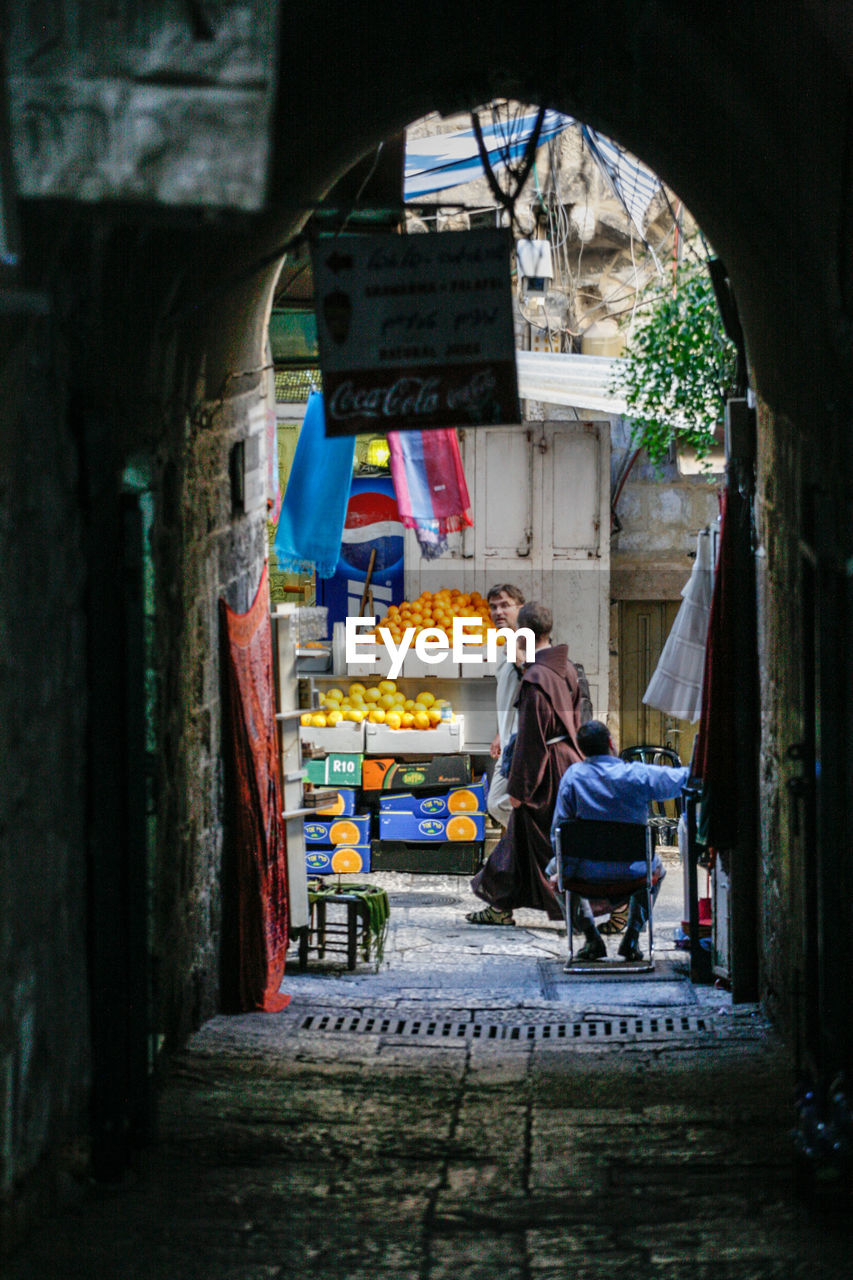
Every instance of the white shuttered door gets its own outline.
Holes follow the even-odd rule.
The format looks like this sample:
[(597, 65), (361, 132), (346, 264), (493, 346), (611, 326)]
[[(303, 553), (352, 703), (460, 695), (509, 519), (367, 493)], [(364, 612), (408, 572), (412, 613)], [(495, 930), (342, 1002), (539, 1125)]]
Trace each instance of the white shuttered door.
[(559, 422), (459, 431), (463, 462), (472, 501), (474, 528), (451, 540), (449, 554), (431, 562), (421, 558), (414, 534), (406, 534), (406, 597), (412, 599), (424, 589), (437, 590), (443, 586), (486, 592), (494, 583), (515, 582), (529, 599), (540, 599), (555, 612), (555, 640), (569, 644), (570, 655), (583, 663), (590, 682), (596, 715), (605, 716), (608, 683), (610, 442), (610, 421)]

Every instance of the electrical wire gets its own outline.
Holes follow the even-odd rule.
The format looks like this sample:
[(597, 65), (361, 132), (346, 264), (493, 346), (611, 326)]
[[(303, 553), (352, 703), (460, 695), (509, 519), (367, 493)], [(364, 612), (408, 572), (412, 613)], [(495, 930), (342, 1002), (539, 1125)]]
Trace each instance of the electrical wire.
[[(701, 231), (697, 227), (702, 244), (706, 251), (707, 256), (704, 261), (696, 251), (688, 237), (683, 239), (684, 248), (688, 250), (696, 260), (699, 265), (703, 267), (707, 267), (707, 262), (713, 256)], [(673, 220), (673, 231), (678, 225), (678, 216), (674, 210), (665, 186), (661, 183), (660, 189)], [(679, 201), (679, 204), (683, 206), (683, 202)]]
[[(572, 226), (555, 177), (560, 167), (556, 139), (548, 138), (548, 192), (543, 192), (535, 159), (546, 108), (538, 107), (536, 124), (518, 164), (509, 155), (518, 124), (526, 109), (521, 103), (513, 109), (506, 100), (497, 100), (489, 105), (493, 128), (500, 141), (498, 151), (507, 172), (510, 189), (504, 192), (489, 164), (477, 111), (470, 113), (485, 175), (498, 204), (495, 213), (505, 209), (516, 228), (526, 235), (516, 212), (517, 199), (532, 172), (538, 205), (545, 212), (557, 281), (566, 293), (570, 313), (579, 298), (594, 296), (580, 288), (585, 241), (582, 235), (575, 262), (569, 250), (574, 238)], [(638, 300), (638, 284), (641, 272), (637, 265), (633, 219), (624, 197), (607, 181), (628, 216), (633, 287), (627, 283), (619, 285), (588, 309), (594, 312), (604, 308), (614, 318), (630, 311), (629, 329), (633, 326), (636, 314), (664, 294)], [(167, 324), (188, 317), (309, 241), (304, 229), (230, 278), (192, 305), (176, 309), (164, 318)], [(495, 207), (448, 201), (440, 203), (406, 202), (399, 212), (403, 221), (408, 213), (429, 221), (454, 211), (481, 214)], [(677, 217), (665, 185), (659, 181), (659, 191), (672, 218), (672, 225), (665, 233), (656, 249), (644, 236), (640, 238), (659, 275), (663, 275), (658, 256), (677, 227)], [(341, 235), (359, 209), (362, 196), (377, 168), (383, 146), (380, 142), (375, 152), (372, 164), (334, 235)], [(519, 291), (519, 305), (525, 319), (537, 329), (578, 337), (583, 333), (566, 324), (556, 324), (546, 311), (544, 327), (523, 307)], [(307, 257), (276, 299), (282, 302), (311, 263)], [(690, 239), (683, 240), (684, 248), (704, 268), (705, 264)], [(588, 143), (583, 126), (577, 126), (601, 175), (607, 178)], [(712, 256), (701, 229), (697, 229), (707, 256)], [(613, 310), (623, 298), (632, 300), (629, 307)], [(317, 211), (326, 207), (318, 201)]]
[(630, 336), (633, 330), (639, 294), (639, 290), (638, 275), (634, 251), (634, 237), (632, 232), (630, 237), (631, 259), (634, 276), (633, 285), (634, 283), (631, 315), (627, 325), (628, 336)]
[[(511, 163), (508, 144), (500, 120), (495, 118), (495, 106), (492, 107), (493, 123), (496, 134), (500, 125), (505, 149), (501, 157), (510, 180), (514, 185), (514, 190), (503, 190), (491, 165), (484, 140), (478, 112), (473, 109), (471, 118), (483, 170), (489, 186), (499, 204), (508, 213), (511, 225), (516, 225), (523, 232), (515, 212), (516, 201), (528, 178), (535, 156), (546, 111), (544, 105), (538, 108), (536, 121), (526, 144), (520, 164), (517, 168)], [(519, 118), (516, 112), (515, 121)]]

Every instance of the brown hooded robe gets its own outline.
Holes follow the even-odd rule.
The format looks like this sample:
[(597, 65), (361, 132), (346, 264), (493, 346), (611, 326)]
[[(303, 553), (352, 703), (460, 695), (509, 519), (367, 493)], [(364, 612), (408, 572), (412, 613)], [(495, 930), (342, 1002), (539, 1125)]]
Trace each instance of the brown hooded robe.
[[(507, 829), (480, 872), (470, 881), (473, 892), (495, 908), (507, 911), (519, 906), (545, 910), (551, 919), (563, 919), (559, 904), (544, 872), (552, 856), (550, 829), (560, 781), (568, 766), (584, 759), (575, 737), (580, 726), (580, 696), (577, 673), (568, 656), (567, 646), (560, 645), (537, 650), (535, 662), (525, 670), (518, 694), (518, 728), (508, 783), (509, 795), (523, 803), (513, 810)], [(548, 740), (564, 735), (564, 740), (548, 745)]]

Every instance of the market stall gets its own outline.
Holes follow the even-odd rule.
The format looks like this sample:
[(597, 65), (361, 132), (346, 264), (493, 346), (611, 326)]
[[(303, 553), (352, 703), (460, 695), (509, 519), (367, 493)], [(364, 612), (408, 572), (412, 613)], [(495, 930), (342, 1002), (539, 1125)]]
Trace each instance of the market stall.
[[(338, 785), (330, 809), (318, 810), (316, 821), (306, 820), (306, 859), (310, 872), (357, 872), (387, 870), (473, 874), (481, 862), (485, 838), (487, 779), (476, 775), (475, 757), (487, 753), (494, 722), (494, 681), (402, 676), (397, 680), (348, 679), (331, 673), (303, 675), (299, 681), (299, 699), (306, 708), (298, 730), (305, 762), (305, 803), (310, 805), (315, 788)], [(468, 740), (469, 725), (473, 726), (474, 742)]]

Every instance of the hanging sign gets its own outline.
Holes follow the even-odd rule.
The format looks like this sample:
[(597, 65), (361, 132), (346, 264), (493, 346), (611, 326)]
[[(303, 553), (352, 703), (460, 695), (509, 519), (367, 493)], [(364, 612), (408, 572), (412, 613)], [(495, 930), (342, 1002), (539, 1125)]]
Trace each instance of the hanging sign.
[(327, 435), (454, 426), (497, 425), (519, 421), (510, 271), (511, 236), (508, 230), (495, 229), (411, 235), (366, 235), (325, 237), (316, 243), (312, 252), (318, 334)]

